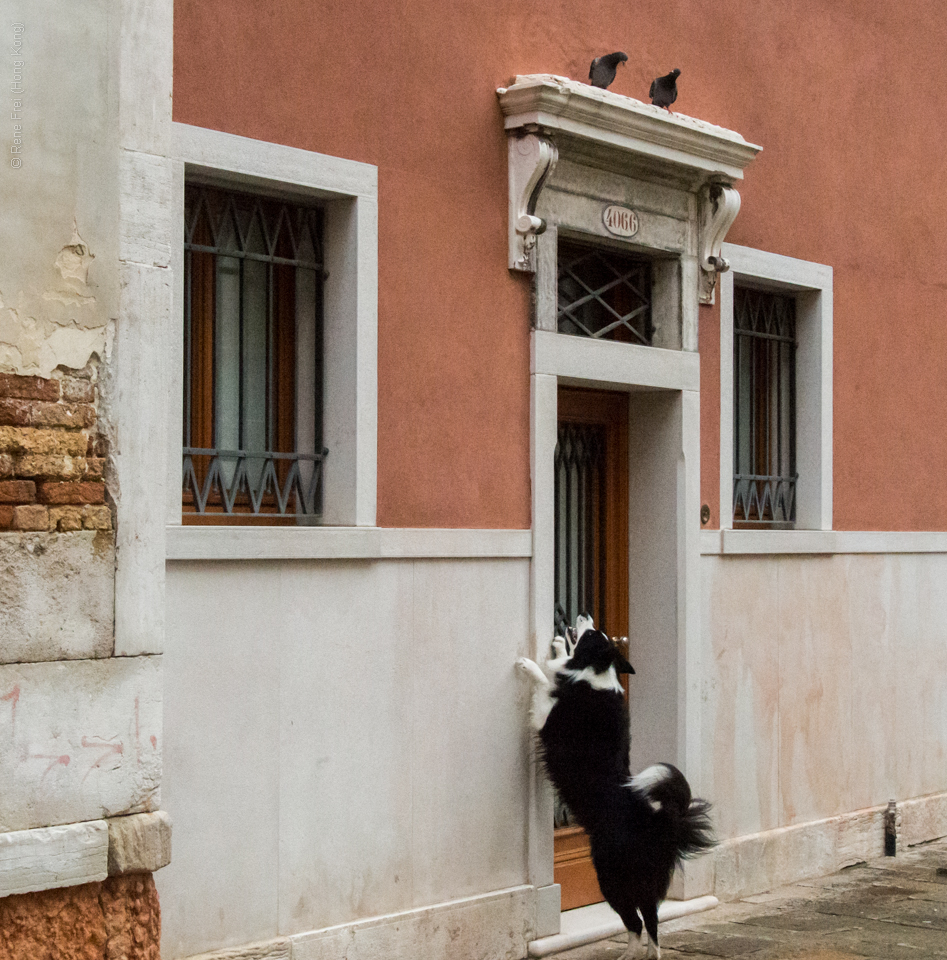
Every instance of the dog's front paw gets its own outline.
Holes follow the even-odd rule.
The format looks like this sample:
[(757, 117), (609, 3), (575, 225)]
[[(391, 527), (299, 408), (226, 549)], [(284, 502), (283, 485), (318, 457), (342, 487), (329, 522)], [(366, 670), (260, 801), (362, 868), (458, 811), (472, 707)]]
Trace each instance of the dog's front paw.
[(554, 659), (567, 659), (567, 651), (565, 638), (557, 635), (553, 640), (551, 645), (554, 653)]
[(530, 678), (537, 683), (544, 684), (548, 683), (546, 676), (537, 664), (533, 661), (524, 657), (516, 659), (516, 667)]

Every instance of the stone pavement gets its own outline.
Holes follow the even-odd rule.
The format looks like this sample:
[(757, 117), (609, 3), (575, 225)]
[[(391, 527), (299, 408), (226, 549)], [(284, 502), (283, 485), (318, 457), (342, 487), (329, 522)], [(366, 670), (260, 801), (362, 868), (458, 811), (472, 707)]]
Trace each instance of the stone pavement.
[[(711, 911), (663, 923), (659, 930), (662, 960), (717, 960), (730, 957), (754, 960), (920, 960), (947, 956), (947, 838), (904, 850), (894, 858), (882, 858), (854, 866), (827, 877), (802, 882), (763, 894), (721, 905)], [(627, 935), (556, 954), (546, 960), (616, 960), (627, 947)]]

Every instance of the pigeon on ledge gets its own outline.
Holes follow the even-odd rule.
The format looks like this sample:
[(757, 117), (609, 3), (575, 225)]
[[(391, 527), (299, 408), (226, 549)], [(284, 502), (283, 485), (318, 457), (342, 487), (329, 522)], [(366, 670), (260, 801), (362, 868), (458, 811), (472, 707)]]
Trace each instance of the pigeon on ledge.
[(657, 78), (652, 82), (649, 93), (653, 105), (666, 108), (670, 113), (670, 106), (676, 101), (678, 92), (677, 90), (676, 81), (681, 72), (677, 67), (668, 74)]
[(627, 61), (629, 57), (623, 52), (617, 52), (595, 58), (590, 65), (589, 79), (592, 86), (606, 89), (614, 81), (618, 65)]

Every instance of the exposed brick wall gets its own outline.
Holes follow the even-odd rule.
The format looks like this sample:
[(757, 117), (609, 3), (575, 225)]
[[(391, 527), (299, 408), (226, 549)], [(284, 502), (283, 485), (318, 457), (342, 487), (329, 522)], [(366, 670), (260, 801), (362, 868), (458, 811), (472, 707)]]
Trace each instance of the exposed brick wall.
[(112, 519), (104, 485), (105, 443), (97, 431), (96, 386), (88, 369), (78, 375), (46, 379), (38, 377), (0, 374), (0, 530), (43, 531), (112, 530)]
[(160, 911), (157, 894), (151, 873), (111, 877), (103, 882), (0, 898), (0, 959), (5, 960), (160, 960)]

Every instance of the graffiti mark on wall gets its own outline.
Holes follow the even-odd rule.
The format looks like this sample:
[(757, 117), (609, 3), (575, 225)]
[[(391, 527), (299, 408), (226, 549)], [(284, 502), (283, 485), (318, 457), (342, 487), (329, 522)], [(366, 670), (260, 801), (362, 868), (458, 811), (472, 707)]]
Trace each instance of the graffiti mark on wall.
[(16, 724), (16, 711), (17, 705), (20, 695), (20, 686), (17, 684), (6, 694), (0, 697), (0, 702), (11, 702), (11, 740), (15, 740)]
[(42, 776), (44, 778), (57, 766), (68, 766), (71, 761), (70, 755), (62, 755), (58, 756), (42, 754), (30, 754), (28, 759), (34, 759), (47, 760), (51, 761), (48, 765)]
[(92, 739), (100, 742), (92, 742), (88, 737), (82, 737), (81, 744), (82, 748), (104, 749), (102, 753), (90, 767), (83, 778), (84, 783), (89, 775), (111, 756), (119, 756), (124, 754), (124, 747), (122, 742), (112, 743), (97, 737)]

